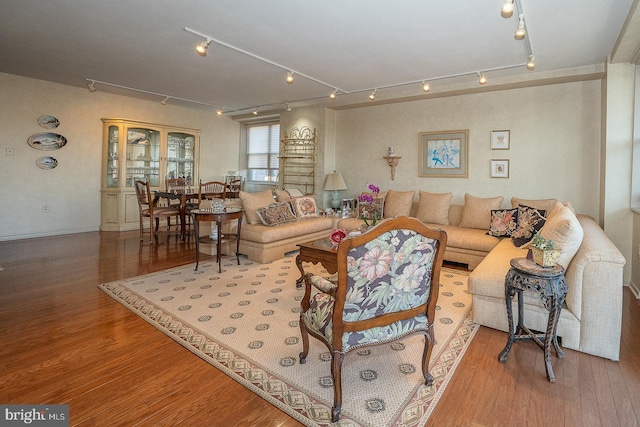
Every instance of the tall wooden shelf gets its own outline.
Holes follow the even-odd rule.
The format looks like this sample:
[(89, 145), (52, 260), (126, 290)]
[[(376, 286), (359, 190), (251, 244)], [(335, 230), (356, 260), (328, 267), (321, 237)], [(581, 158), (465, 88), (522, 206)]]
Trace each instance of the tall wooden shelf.
[(281, 188), (292, 189), (298, 189), (304, 194), (315, 194), (316, 158), (317, 134), (315, 127), (312, 132), (308, 127), (303, 127), (299, 128), (295, 127), (289, 133), (285, 133), (284, 137), (281, 141), (280, 157), (279, 155), (281, 169), (280, 174), (280, 184)]

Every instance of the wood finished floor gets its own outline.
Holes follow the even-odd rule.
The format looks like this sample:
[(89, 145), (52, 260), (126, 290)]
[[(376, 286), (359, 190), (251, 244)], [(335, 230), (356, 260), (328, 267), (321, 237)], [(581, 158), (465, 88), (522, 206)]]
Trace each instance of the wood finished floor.
[[(156, 245), (140, 244), (137, 232), (111, 233), (93, 232), (62, 236), (0, 243), (0, 324), (0, 403), (25, 404), (70, 404), (70, 424), (76, 426), (296, 426), (302, 425), (200, 359), (99, 290), (97, 284), (194, 262), (194, 242), (180, 243), (173, 235), (168, 239), (163, 234)], [(566, 359), (552, 359), (557, 383), (551, 384), (546, 381), (542, 352), (532, 343), (515, 344), (505, 365), (496, 360), (506, 341), (505, 333), (481, 327), (428, 422), (427, 426), (637, 426), (640, 418), (640, 311), (638, 302), (625, 287), (624, 296), (621, 361), (615, 362), (566, 349)]]

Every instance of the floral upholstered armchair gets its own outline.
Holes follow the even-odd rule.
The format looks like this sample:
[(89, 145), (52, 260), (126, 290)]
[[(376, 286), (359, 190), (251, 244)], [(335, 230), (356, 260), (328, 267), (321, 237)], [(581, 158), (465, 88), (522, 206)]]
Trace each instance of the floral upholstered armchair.
[(300, 326), (304, 350), (300, 354), (300, 363), (304, 365), (309, 349), (309, 334), (323, 342), (332, 354), (332, 372), (334, 391), (334, 405), (332, 409), (332, 422), (338, 421), (342, 405), (341, 368), (343, 359), (348, 352), (367, 346), (385, 343), (401, 338), (413, 333), (422, 333), (425, 337), (422, 369), (426, 385), (431, 385), (433, 378), (427, 370), (434, 342), (433, 323), (438, 293), (440, 271), (448, 237), (445, 232), (432, 230), (415, 218), (400, 217), (385, 220), (362, 235), (342, 240), (337, 250), (338, 278), (336, 284), (322, 277), (309, 274), (305, 275), (305, 294), (301, 303), (302, 307)]

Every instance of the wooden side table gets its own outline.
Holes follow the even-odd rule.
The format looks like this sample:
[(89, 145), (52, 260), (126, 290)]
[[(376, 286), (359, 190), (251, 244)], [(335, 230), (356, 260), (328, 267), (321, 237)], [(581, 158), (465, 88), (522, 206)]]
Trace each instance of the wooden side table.
[[(221, 246), (223, 242), (236, 242), (236, 256), (238, 264), (240, 266), (239, 253), (239, 248), (243, 209), (239, 208), (228, 207), (222, 212), (215, 212), (211, 209), (198, 209), (191, 211), (193, 219), (196, 242), (196, 262), (195, 271), (198, 271), (199, 259), (199, 246), (201, 239), (207, 242), (216, 242), (216, 258), (219, 265), (219, 273), (221, 273)], [(212, 241), (208, 236), (200, 238), (199, 233), (199, 221), (216, 222), (218, 239)], [(238, 223), (237, 232), (233, 234), (228, 233), (223, 236), (221, 228), (223, 221), (229, 220), (238, 219)]]
[[(533, 340), (544, 352), (547, 377), (550, 382), (555, 382), (555, 376), (551, 365), (550, 354), (551, 343), (553, 343), (558, 358), (564, 358), (564, 353), (557, 341), (557, 325), (568, 288), (564, 276), (564, 268), (559, 265), (552, 267), (542, 267), (525, 258), (515, 258), (510, 261), (511, 268), (505, 278), (505, 295), (508, 321), (509, 325), (509, 335), (507, 343), (503, 351), (499, 354), (498, 359), (501, 363), (505, 363), (513, 343), (524, 340)], [(537, 333), (524, 326), (524, 310), (523, 291), (529, 291), (538, 293), (544, 306), (549, 312), (546, 334)], [(518, 296), (518, 324), (515, 330), (512, 309), (512, 300), (516, 292)]]

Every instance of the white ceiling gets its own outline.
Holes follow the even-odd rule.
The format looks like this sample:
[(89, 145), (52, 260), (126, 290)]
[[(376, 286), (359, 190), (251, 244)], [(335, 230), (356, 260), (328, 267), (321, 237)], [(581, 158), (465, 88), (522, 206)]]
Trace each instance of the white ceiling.
[[(0, 0), (0, 71), (85, 88), (88, 78), (143, 91), (142, 93), (96, 83), (97, 90), (160, 101), (162, 97), (144, 91), (183, 99), (168, 102), (215, 111), (217, 105), (232, 114), (246, 113), (261, 105), (261, 111), (282, 110), (286, 101), (293, 107), (317, 102), (336, 106), (366, 102), (371, 89), (394, 86), (378, 90), (377, 100), (422, 95), (417, 81), (430, 80), (434, 93), (439, 87), (477, 84), (476, 72), (507, 67), (501, 70), (485, 72), (490, 82), (541, 78), (561, 70), (565, 74), (602, 64), (615, 49), (623, 61), (634, 62), (640, 44), (636, 31), (623, 42), (617, 42), (631, 8), (635, 14), (638, 0), (516, 0), (527, 21), (527, 40), (514, 40), (518, 11), (508, 20), (499, 15), (503, 0), (326, 0), (320, 1), (258, 0)], [(193, 49), (202, 39), (185, 31), (186, 27), (329, 85), (325, 86), (299, 75), (291, 86), (285, 83), (286, 70), (214, 42), (205, 57), (199, 57)], [(527, 72), (528, 43), (536, 58), (536, 70)], [(334, 86), (343, 92), (334, 102), (326, 98)], [(464, 75), (442, 80), (442, 76)], [(639, 27), (631, 21), (626, 27)]]

